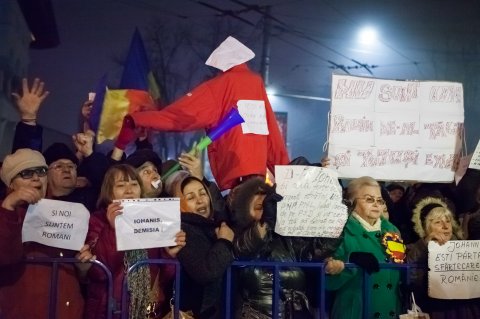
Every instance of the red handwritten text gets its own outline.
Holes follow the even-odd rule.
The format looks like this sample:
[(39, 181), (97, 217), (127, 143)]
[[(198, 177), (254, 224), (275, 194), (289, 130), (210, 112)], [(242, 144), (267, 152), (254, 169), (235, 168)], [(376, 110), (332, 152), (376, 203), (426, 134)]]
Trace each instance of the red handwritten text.
[(431, 102), (458, 103), (462, 103), (462, 88), (458, 86), (433, 86), (430, 91), (430, 94), (429, 98)]
[(369, 120), (364, 117), (360, 119), (345, 119), (343, 115), (339, 114), (333, 116), (332, 127), (332, 133), (343, 133), (355, 131), (356, 132), (373, 132), (373, 120)]
[(388, 102), (392, 100), (400, 102), (409, 102), (413, 99), (418, 98), (418, 93), (417, 89), (420, 84), (418, 83), (409, 83), (405, 86), (393, 85), (387, 84), (381, 85), (378, 97), (380, 101), (384, 102)]
[(369, 81), (361, 79), (362, 80), (352, 80), (348, 81), (347, 79), (342, 79), (338, 81), (334, 96), (337, 99), (367, 99), (371, 94), (373, 90), (375, 81)]

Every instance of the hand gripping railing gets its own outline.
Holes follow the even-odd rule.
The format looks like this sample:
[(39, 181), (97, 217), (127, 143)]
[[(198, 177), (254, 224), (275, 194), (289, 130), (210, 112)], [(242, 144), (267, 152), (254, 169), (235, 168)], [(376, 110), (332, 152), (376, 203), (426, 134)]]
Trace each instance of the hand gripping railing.
[[(57, 317), (56, 309), (57, 297), (57, 291), (59, 264), (71, 263), (72, 264), (79, 263), (79, 260), (75, 258), (60, 258), (38, 257), (28, 257), (23, 261), (28, 264), (52, 264), (52, 271), (50, 279), (50, 288), (48, 314), (47, 318), (52, 319), (56, 319)], [(107, 277), (108, 284), (107, 293), (107, 300), (112, 301), (113, 299), (113, 284), (112, 275), (108, 268), (102, 263), (98, 261), (94, 260), (89, 262), (93, 264), (92, 267), (101, 267), (105, 273)], [(108, 302), (107, 309), (107, 319), (111, 319), (114, 305), (112, 302)]]

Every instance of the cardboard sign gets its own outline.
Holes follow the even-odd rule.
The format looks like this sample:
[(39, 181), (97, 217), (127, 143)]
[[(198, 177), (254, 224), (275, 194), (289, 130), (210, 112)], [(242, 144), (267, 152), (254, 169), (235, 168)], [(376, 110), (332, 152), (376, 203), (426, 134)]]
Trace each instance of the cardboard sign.
[(347, 208), (342, 202), (342, 190), (339, 184), (336, 172), (326, 168), (310, 166), (290, 165), (292, 166), (275, 166), (277, 191), (284, 199), (277, 204), (277, 219), (275, 230), (278, 234), (287, 236), (322, 237), (339, 238), (348, 217)]
[(22, 228), (22, 242), (37, 242), (47, 246), (79, 251), (84, 246), (88, 228), (90, 214), (83, 204), (49, 199), (41, 199), (37, 204), (29, 205)]
[(115, 218), (115, 227), (117, 247), (118, 251), (137, 249), (143, 249), (161, 247), (175, 246), (175, 235), (180, 229), (180, 202), (179, 198), (157, 198), (149, 199), (146, 198), (142, 199), (120, 200), (123, 207), (123, 213)]
[(434, 241), (430, 241), (428, 247), (429, 252), (428, 265), (430, 270), (428, 278), (429, 296), (433, 298), (442, 299), (471, 299), (480, 297), (480, 240), (460, 240), (456, 241), (450, 241), (441, 246)]
[(463, 88), (461, 83), (405, 81), (398, 81), (340, 75), (332, 75), (332, 94), (328, 143), (328, 156), (331, 161), (331, 168), (337, 171), (340, 178), (356, 178), (362, 176), (370, 176), (379, 180), (408, 180), (430, 182), (451, 182), (454, 177), (454, 170), (461, 150), (464, 118), (463, 103)]

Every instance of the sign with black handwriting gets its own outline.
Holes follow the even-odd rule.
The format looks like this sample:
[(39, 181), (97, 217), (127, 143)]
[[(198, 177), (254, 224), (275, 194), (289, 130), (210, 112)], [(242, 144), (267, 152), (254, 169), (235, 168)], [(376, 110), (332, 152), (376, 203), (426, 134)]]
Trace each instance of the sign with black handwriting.
[(175, 246), (175, 234), (180, 231), (180, 203), (179, 198), (142, 198), (140, 199), (128, 199), (120, 201), (123, 208), (122, 213), (115, 218), (115, 231), (118, 251), (162, 247)]
[(342, 190), (338, 180), (338, 176), (335, 171), (325, 168), (313, 166), (287, 165), (289, 166), (275, 166), (275, 176), (277, 187), (276, 191), (283, 196), (283, 200), (278, 203), (277, 208), (277, 219), (275, 230), (278, 234), (286, 236), (319, 237), (339, 238), (348, 217), (347, 208), (342, 202)]
[(29, 205), (22, 228), (22, 242), (28, 242), (33, 241), (48, 246), (79, 251), (84, 246), (87, 233), (90, 214), (83, 204), (49, 199), (41, 199), (37, 204)]
[(440, 299), (471, 299), (480, 297), (480, 240), (453, 240), (441, 245), (434, 241), (430, 241), (428, 247), (429, 253), (428, 266), (430, 270), (428, 273), (428, 293), (430, 297)]

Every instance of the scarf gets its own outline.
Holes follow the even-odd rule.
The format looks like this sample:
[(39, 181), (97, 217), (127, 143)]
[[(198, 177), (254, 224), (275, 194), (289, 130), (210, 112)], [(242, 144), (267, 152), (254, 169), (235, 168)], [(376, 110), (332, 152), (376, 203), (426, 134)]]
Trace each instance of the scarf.
[(361, 217), (354, 211), (353, 210), (352, 215), (356, 220), (358, 220), (361, 225), (366, 231), (370, 232), (379, 231), (377, 232), (381, 231), (381, 218), (378, 218), (376, 222), (372, 225), (365, 220)]

